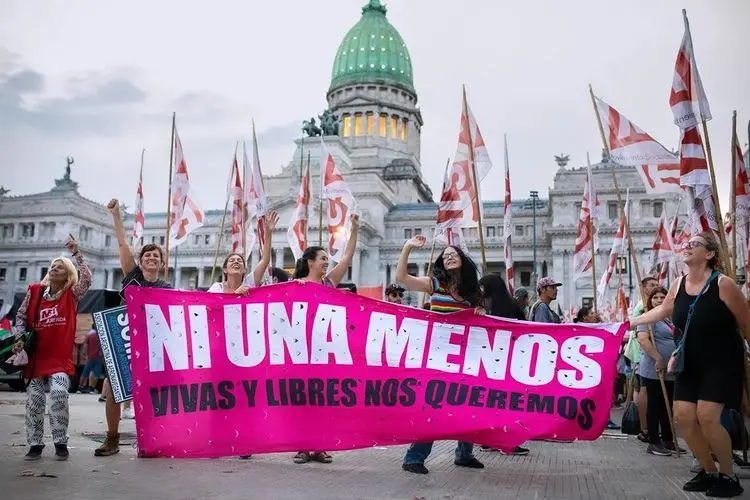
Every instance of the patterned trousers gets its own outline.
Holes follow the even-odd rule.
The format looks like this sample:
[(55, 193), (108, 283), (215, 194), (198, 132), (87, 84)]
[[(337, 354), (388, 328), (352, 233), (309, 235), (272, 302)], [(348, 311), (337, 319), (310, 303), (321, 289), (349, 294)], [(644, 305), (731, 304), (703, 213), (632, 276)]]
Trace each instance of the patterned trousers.
[(49, 419), (54, 444), (67, 444), (68, 438), (67, 432), (69, 421), (69, 397), (68, 393), (69, 383), (69, 376), (63, 372), (46, 377), (32, 379), (28, 387), (28, 392), (26, 406), (25, 423), (27, 442), (28, 446), (43, 445), (44, 421), (46, 402), (46, 390), (49, 389), (50, 399)]

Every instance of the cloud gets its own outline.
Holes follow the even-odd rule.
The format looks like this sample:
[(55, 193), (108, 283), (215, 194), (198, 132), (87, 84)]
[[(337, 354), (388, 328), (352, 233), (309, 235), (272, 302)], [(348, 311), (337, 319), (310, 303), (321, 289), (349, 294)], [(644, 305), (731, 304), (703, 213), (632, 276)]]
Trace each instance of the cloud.
[(302, 137), (302, 125), (301, 121), (295, 121), (282, 125), (272, 126), (258, 133), (258, 141), (265, 148), (271, 148), (288, 147), (296, 139)]

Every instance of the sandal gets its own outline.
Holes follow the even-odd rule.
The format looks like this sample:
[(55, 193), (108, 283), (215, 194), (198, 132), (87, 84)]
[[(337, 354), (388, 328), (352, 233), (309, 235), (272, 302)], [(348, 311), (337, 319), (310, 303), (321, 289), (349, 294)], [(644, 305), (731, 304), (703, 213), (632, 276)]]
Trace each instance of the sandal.
[(311, 455), (311, 459), (317, 462), (323, 463), (326, 464), (332, 463), (333, 457), (325, 452), (316, 452)]
[(312, 457), (310, 453), (306, 452), (298, 452), (294, 457), (293, 459), (294, 463), (299, 464), (303, 464), (311, 461)]

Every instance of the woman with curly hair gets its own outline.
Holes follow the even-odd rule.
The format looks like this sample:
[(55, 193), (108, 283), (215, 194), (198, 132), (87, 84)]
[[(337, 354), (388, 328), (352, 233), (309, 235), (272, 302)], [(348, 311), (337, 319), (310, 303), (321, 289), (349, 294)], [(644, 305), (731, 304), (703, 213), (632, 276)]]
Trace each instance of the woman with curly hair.
[[(446, 313), (478, 308), (481, 300), (477, 266), (460, 248), (449, 246), (441, 252), (434, 263), (431, 277), (416, 277), (408, 274), (407, 269), (409, 256), (413, 248), (423, 248), (427, 239), (421, 234), (407, 241), (404, 246), (396, 270), (396, 280), (409, 290), (428, 294), (430, 298), (430, 311)], [(424, 463), (432, 450), (433, 442), (412, 443), (406, 454), (402, 466), (405, 471), (418, 474), (425, 474), (429, 472)], [(480, 469), (485, 466), (473, 456), (473, 444), (459, 441), (456, 449), (454, 462), (457, 466)]]

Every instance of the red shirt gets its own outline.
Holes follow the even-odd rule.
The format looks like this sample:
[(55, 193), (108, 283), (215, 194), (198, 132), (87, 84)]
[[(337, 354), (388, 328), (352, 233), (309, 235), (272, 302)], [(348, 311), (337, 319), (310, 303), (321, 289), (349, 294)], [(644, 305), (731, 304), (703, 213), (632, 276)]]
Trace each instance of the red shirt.
[(64, 291), (60, 298), (54, 301), (48, 301), (43, 298), (44, 287), (38, 283), (30, 286), (31, 295), (29, 303), (27, 325), (32, 326), (35, 332), (35, 349), (24, 372), (27, 378), (35, 378), (48, 376), (61, 372), (71, 375), (75, 375), (72, 353), (76, 331), (77, 313), (78, 303), (70, 287)]

